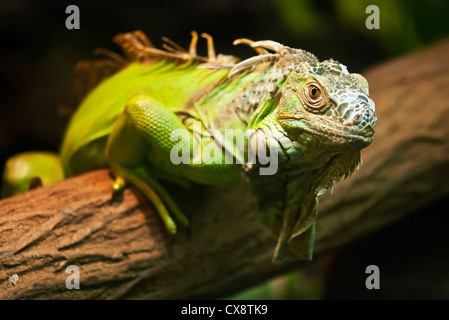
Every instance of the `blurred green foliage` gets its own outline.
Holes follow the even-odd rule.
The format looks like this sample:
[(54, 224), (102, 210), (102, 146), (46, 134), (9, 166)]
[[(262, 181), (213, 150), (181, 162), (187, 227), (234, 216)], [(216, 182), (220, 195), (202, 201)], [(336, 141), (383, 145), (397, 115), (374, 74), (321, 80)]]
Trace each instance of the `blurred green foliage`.
[(323, 282), (323, 278), (316, 268), (307, 268), (304, 270), (291, 272), (281, 276), (276, 277), (271, 280), (243, 291), (239, 293), (227, 298), (233, 300), (299, 300), (315, 300), (320, 298), (322, 294)]
[[(429, 0), (425, 1), (409, 0), (336, 0), (332, 1), (292, 0), (272, 0), (279, 18), (288, 30), (302, 36), (307, 35), (316, 35), (329, 34), (340, 31), (334, 27), (339, 24), (364, 36), (380, 42), (386, 56), (393, 56), (405, 54), (425, 45), (447, 36), (449, 32), (448, 16), (449, 12), (449, 2), (442, 0)], [(380, 13), (380, 29), (368, 30), (364, 24), (369, 14), (364, 11), (370, 5), (378, 6)]]

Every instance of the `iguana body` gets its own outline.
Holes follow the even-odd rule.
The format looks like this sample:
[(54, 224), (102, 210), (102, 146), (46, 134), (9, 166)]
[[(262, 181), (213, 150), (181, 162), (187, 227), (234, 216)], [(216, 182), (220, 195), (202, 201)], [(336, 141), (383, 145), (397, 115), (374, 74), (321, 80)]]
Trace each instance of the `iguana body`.
[[(310, 257), (316, 216), (316, 199), (319, 191), (330, 186), (344, 175), (350, 175), (360, 160), (360, 150), (371, 143), (375, 125), (374, 103), (368, 98), (368, 83), (358, 74), (349, 74), (344, 66), (333, 60), (319, 62), (315, 56), (302, 50), (292, 49), (271, 41), (254, 42), (244, 39), (238, 41), (254, 48), (260, 55), (239, 63), (231, 56), (215, 56), (211, 39), (208, 35), (209, 58), (196, 56), (196, 33), (188, 52), (175, 48), (165, 51), (155, 49), (140, 32), (118, 35), (117, 40), (133, 62), (104, 81), (87, 96), (71, 121), (61, 149), (61, 161), (66, 177), (109, 165), (117, 179), (113, 189), (121, 190), (126, 183), (134, 184), (154, 203), (169, 231), (175, 234), (176, 225), (170, 213), (181, 223), (187, 224), (187, 219), (159, 182), (165, 179), (181, 183), (188, 181), (204, 184), (222, 184), (239, 180), (242, 172), (248, 178), (259, 201), (259, 210), (263, 219), (279, 236), (275, 258), (281, 257), (287, 244), (296, 238), (300, 239), (297, 251), (304, 256)], [(244, 141), (245, 153), (236, 155), (237, 143), (221, 140), (214, 135), (214, 139), (202, 134), (204, 130), (217, 131), (224, 134), (227, 129), (250, 130)], [(251, 151), (257, 153), (262, 145), (269, 150), (278, 168), (274, 175), (260, 175), (261, 164), (249, 162)], [(173, 164), (174, 147), (191, 154), (187, 163)], [(199, 148), (209, 150), (212, 142), (215, 151), (213, 159), (198, 161)], [(26, 179), (6, 170), (5, 185), (13, 185), (12, 181)], [(175, 140), (172, 134), (183, 129), (188, 135)], [(30, 170), (26, 178), (45, 173)], [(223, 161), (230, 154), (234, 158), (232, 164)]]

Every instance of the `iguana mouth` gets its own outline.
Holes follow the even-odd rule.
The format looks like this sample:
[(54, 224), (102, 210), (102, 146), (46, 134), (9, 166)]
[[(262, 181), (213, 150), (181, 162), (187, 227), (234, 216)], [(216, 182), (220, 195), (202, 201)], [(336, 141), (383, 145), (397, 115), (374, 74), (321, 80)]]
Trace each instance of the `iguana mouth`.
[(370, 124), (369, 124), (366, 126), (359, 132), (361, 136), (365, 137), (370, 138), (372, 139), (374, 135), (374, 129), (372, 125)]
[[(283, 120), (303, 120), (308, 122), (310, 124), (307, 126), (301, 126), (302, 129), (312, 134), (320, 136), (332, 141), (340, 143), (361, 142), (366, 146), (367, 146), (372, 142), (374, 134), (374, 128), (369, 124), (362, 129), (361, 130), (348, 128), (347, 126), (342, 126), (337, 129), (322, 125), (317, 125), (303, 117), (300, 118), (296, 116), (283, 114), (280, 118)], [(344, 132), (345, 127), (353, 131), (358, 131), (358, 133), (354, 133)]]
[(374, 130), (371, 135), (357, 134), (348, 134), (342, 133), (331, 128), (323, 127), (318, 128), (309, 128), (308, 131), (316, 135), (322, 136), (326, 138), (334, 141), (343, 143), (354, 142), (364, 142), (362, 143), (368, 145), (373, 141)]

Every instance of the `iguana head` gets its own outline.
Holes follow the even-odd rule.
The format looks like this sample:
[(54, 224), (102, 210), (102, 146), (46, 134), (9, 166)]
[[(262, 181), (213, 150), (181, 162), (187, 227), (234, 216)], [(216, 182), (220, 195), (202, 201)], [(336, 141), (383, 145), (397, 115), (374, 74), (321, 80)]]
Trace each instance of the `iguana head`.
[(374, 134), (376, 119), (374, 102), (369, 98), (368, 84), (365, 78), (358, 74), (348, 72), (345, 66), (333, 60), (328, 60), (321, 62), (315, 61), (305, 61), (288, 74), (285, 83), (278, 93), (280, 98), (276, 114), (276, 118), (288, 135), (292, 140), (306, 143), (312, 135), (330, 147), (335, 146), (340, 148), (356, 150), (368, 146), (372, 141)]
[[(251, 129), (262, 131), (266, 137), (274, 136), (279, 143), (280, 165), (296, 172), (315, 169), (328, 164), (331, 159), (343, 155), (346, 160), (340, 159), (339, 170), (333, 169), (333, 180), (353, 170), (360, 160), (360, 150), (372, 142), (376, 124), (375, 103), (370, 99), (367, 79), (359, 74), (349, 72), (345, 66), (331, 59), (320, 62), (314, 55), (300, 49), (293, 49), (271, 41), (248, 42), (253, 48), (265, 50), (260, 55), (241, 62), (230, 71), (230, 75), (252, 68), (254, 72), (263, 72), (260, 82), (253, 84), (250, 94), (257, 96), (260, 91), (259, 87), (263, 88), (265, 102), (254, 113), (250, 123)], [(277, 53), (273, 54), (269, 53), (264, 49), (271, 49)]]

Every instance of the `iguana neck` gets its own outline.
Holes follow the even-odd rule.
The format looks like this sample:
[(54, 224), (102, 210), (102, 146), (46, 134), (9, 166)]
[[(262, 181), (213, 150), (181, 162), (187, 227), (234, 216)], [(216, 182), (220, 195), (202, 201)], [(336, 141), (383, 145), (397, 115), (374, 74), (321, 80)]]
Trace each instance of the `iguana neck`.
[(193, 109), (197, 112), (201, 112), (204, 115), (208, 114), (209, 118), (213, 120), (213, 127), (219, 129), (247, 129), (252, 117), (262, 108), (265, 101), (272, 99), (281, 84), (285, 79), (283, 75), (275, 69), (273, 65), (265, 64), (259, 66), (254, 71), (241, 75), (236, 75), (229, 78), (225, 78), (212, 84), (208, 89), (202, 88), (192, 95), (193, 99), (189, 105), (189, 109)]

